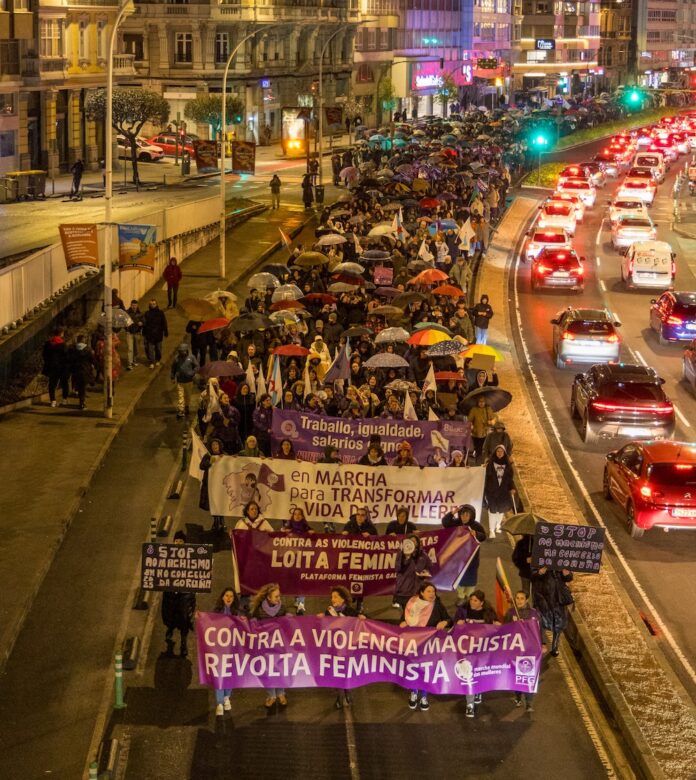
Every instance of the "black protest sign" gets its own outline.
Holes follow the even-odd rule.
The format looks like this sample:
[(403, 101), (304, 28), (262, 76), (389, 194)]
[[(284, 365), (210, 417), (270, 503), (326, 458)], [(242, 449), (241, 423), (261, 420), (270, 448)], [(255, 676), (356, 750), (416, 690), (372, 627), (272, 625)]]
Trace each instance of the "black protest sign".
[(212, 583), (213, 557), (213, 545), (197, 544), (176, 544), (151, 542), (142, 545), (141, 585), (144, 590), (193, 592), (210, 592)]
[(565, 569), (576, 572), (597, 573), (600, 569), (602, 553), (604, 548), (604, 529), (590, 526), (536, 522), (531, 564), (532, 568), (546, 567), (557, 570)]

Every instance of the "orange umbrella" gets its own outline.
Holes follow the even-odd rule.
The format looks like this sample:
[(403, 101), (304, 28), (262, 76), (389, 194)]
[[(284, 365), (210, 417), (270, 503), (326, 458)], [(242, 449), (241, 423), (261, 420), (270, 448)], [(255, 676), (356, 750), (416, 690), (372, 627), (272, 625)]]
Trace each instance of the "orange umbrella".
[(447, 274), (440, 270), (431, 268), (423, 271), (408, 281), (408, 284), (418, 285), (421, 284), (427, 285), (445, 281), (449, 278)]
[(463, 290), (450, 284), (446, 284), (433, 289), (432, 294), (456, 298), (464, 296)]
[(278, 311), (285, 310), (296, 309), (300, 310), (305, 308), (303, 304), (298, 301), (294, 300), (281, 300), (275, 302), (271, 304), (270, 309), (272, 311)]
[(412, 334), (406, 342), (412, 345), (423, 346), (432, 346), (443, 341), (448, 341), (450, 340), (449, 336), (441, 331), (433, 329), (423, 329)]

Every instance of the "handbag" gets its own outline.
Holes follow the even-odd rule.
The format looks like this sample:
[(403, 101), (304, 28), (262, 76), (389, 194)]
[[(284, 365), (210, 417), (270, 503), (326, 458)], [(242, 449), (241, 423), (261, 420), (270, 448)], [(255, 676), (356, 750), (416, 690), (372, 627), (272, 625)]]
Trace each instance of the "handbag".
[(566, 583), (562, 581), (558, 581), (558, 600), (560, 605), (565, 606), (569, 606), (574, 604), (574, 599), (571, 591)]

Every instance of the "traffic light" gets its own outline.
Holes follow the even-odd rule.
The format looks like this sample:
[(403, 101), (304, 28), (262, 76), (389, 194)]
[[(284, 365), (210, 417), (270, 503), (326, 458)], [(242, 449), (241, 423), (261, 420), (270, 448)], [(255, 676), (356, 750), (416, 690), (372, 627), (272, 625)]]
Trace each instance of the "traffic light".
[(550, 146), (551, 140), (548, 134), (545, 130), (534, 130), (531, 136), (531, 146), (535, 151), (540, 152), (547, 150)]
[(642, 91), (636, 87), (631, 87), (625, 92), (624, 99), (626, 107), (630, 110), (640, 110), (643, 106), (644, 97)]

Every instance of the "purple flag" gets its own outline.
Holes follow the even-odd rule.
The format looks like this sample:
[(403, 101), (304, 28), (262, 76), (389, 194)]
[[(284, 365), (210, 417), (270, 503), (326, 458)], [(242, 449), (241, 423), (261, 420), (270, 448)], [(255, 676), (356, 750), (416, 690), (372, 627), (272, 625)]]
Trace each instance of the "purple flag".
[(328, 383), (340, 380), (346, 380), (350, 378), (349, 347), (347, 342), (345, 346), (338, 355), (329, 368), (324, 378), (324, 383)]

